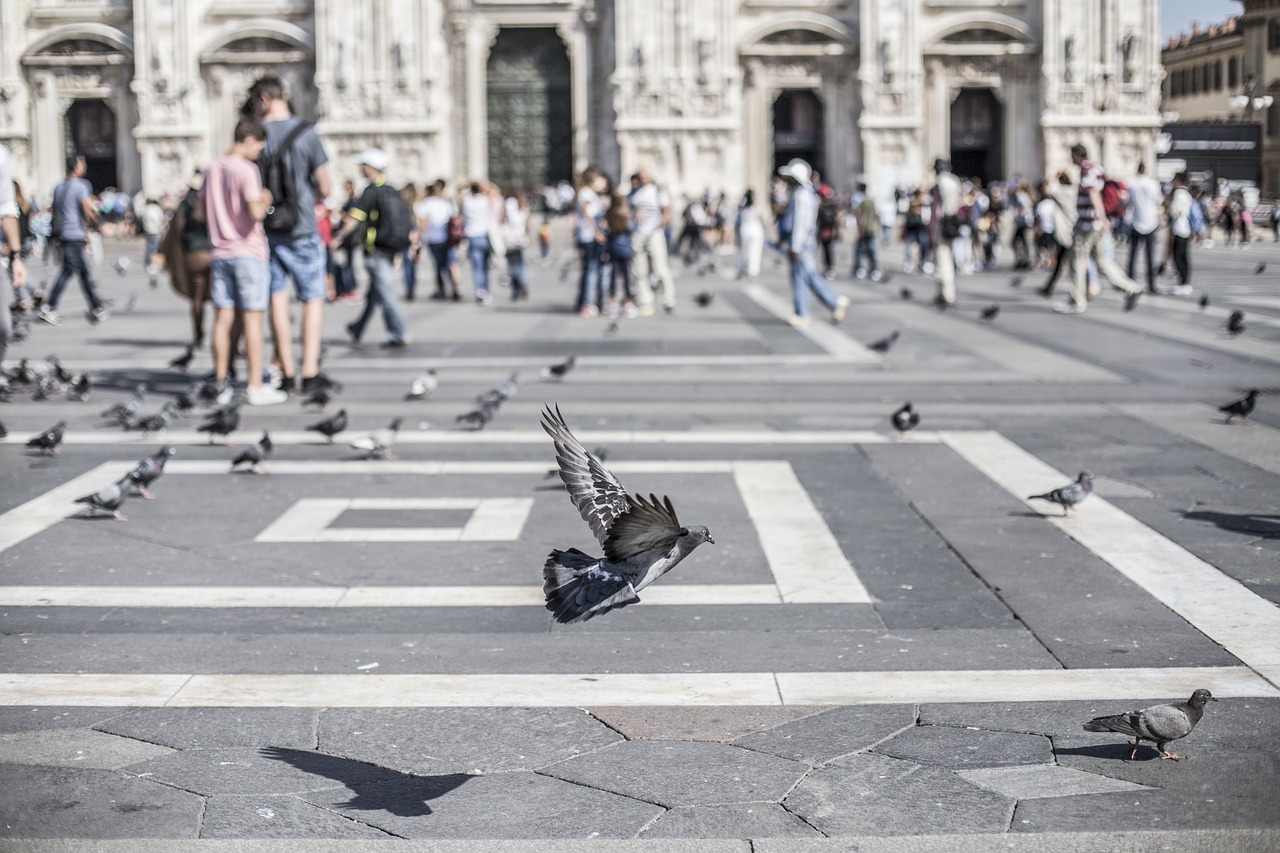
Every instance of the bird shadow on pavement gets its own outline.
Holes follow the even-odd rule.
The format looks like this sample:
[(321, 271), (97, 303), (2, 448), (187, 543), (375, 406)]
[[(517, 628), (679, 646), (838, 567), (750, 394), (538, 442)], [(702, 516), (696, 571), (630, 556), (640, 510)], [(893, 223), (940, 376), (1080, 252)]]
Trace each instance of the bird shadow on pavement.
[(1235, 514), (1201, 510), (1183, 513), (1183, 519), (1209, 522), (1221, 529), (1263, 539), (1280, 539), (1280, 515), (1265, 515), (1245, 513)]
[[(1065, 748), (1058, 748), (1054, 750), (1055, 756), (1074, 756), (1110, 760), (1130, 761), (1129, 755), (1132, 750), (1132, 742)], [(1144, 743), (1139, 749), (1133, 761), (1148, 761), (1159, 757), (1159, 753), (1152, 747)]]
[(427, 802), (455, 790), (474, 776), (460, 773), (431, 776), (418, 776), (384, 768), (364, 762), (311, 751), (280, 747), (264, 747), (258, 751), (263, 757), (284, 762), (304, 772), (338, 781), (355, 794), (349, 801), (336, 804), (332, 808), (366, 811), (385, 811), (400, 817), (419, 817), (433, 813)]
[(1059, 513), (1041, 513), (1033, 511), (1012, 511), (1007, 514), (1008, 517), (1017, 518), (1037, 518), (1041, 519), (1048, 518), (1059, 518), (1064, 517)]

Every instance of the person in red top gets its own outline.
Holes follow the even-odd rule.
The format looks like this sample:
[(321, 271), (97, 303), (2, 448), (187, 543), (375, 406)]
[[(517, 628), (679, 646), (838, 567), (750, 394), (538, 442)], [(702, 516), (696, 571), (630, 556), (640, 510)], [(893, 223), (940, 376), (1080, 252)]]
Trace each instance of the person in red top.
[(262, 223), (273, 200), (270, 191), (263, 188), (256, 161), (265, 146), (266, 131), (257, 119), (243, 117), (236, 126), (231, 150), (215, 160), (206, 171), (200, 195), (211, 241), (211, 297), (216, 310), (214, 329), (215, 380), (220, 387), (225, 382), (230, 366), (232, 327), (237, 315), (242, 316), (248, 368), (246, 401), (252, 406), (285, 402), (287, 393), (263, 384), (263, 321), (269, 298), (268, 243)]
[(1087, 151), (1083, 145), (1078, 143), (1071, 148), (1072, 161), (1081, 170), (1077, 194), (1077, 214), (1072, 243), (1072, 255), (1073, 277), (1069, 301), (1054, 306), (1055, 312), (1069, 314), (1083, 314), (1087, 305), (1086, 279), (1090, 260), (1094, 261), (1099, 273), (1126, 294), (1125, 311), (1132, 311), (1142, 290), (1107, 254), (1102, 240), (1110, 239), (1110, 221), (1105, 211), (1101, 193), (1105, 180), (1105, 173), (1101, 165), (1087, 159)]

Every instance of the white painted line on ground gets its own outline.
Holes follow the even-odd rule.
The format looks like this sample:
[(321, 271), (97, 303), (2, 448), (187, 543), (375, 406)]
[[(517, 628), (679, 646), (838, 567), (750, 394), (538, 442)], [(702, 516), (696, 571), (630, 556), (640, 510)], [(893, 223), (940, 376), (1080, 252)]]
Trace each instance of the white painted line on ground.
[[(1256, 668), (1280, 665), (1280, 608), (1248, 590), (1245, 586), (1099, 497), (1094, 496), (1077, 506), (1070, 518), (1048, 515), (1047, 520), (1248, 665)], [(1074, 480), (1044, 462), (997, 433), (943, 433), (944, 441), (980, 471), (1021, 500)]]
[[(742, 430), (630, 431), (584, 430), (574, 432), (583, 443), (711, 445), (762, 445), (879, 444), (895, 441), (892, 435), (872, 430), (790, 431)], [(550, 441), (542, 430), (474, 430), (402, 431), (397, 438), (397, 445), (543, 444)], [(74, 445), (124, 445), (148, 448), (167, 445), (224, 447), (221, 441), (210, 444), (206, 434), (185, 429), (166, 431), (145, 436), (139, 433), (106, 431), (67, 432), (63, 444)], [(340, 442), (331, 446), (309, 431), (272, 430), (271, 437), (274, 446), (332, 447), (332, 453), (348, 455), (356, 452)], [(256, 442), (261, 436), (261, 430), (242, 431), (231, 434), (231, 451)], [(937, 441), (934, 433), (923, 431), (916, 434), (918, 442)], [(0, 443), (16, 444), (25, 443), (25, 438), (11, 435)], [(365, 463), (382, 472), (389, 463), (384, 461)], [(230, 457), (222, 470), (229, 469)], [(276, 462), (267, 466), (274, 472)]]
[[(254, 538), (258, 542), (429, 542), (452, 541), (513, 541), (518, 539), (533, 504), (533, 498), (305, 498), (299, 500)], [(350, 511), (402, 511), (469, 510), (471, 515), (463, 527), (333, 527), (334, 522), (344, 513)]]
[[(822, 354), (743, 354), (701, 355), (677, 353), (665, 355), (579, 355), (576, 362), (575, 376), (590, 368), (601, 368), (610, 373), (621, 367), (714, 367), (816, 365), (839, 363), (841, 358)], [(332, 363), (338, 378), (344, 378), (349, 371), (388, 371), (404, 374), (406, 384), (423, 368), (435, 368), (442, 371), (456, 371), (475, 369), (506, 371), (498, 378), (504, 378), (513, 370), (535, 370), (547, 366), (553, 359), (515, 356), (509, 357), (426, 357), (418, 361), (379, 358), (335, 359)], [(91, 370), (99, 372), (145, 370), (168, 371), (168, 358), (147, 361), (145, 357), (136, 359), (106, 359), (96, 360), (63, 359), (59, 362), (70, 371)], [(530, 380), (521, 385), (555, 384)], [(750, 340), (739, 336), (731, 341), (739, 343)], [(566, 355), (572, 347), (566, 347)]]
[[(816, 298), (810, 297), (811, 325), (795, 329), (836, 358), (848, 362), (883, 367), (883, 360), (881, 356), (843, 334), (826, 322), (827, 310)], [(784, 321), (793, 315), (793, 305), (789, 300), (779, 296), (758, 283), (746, 287), (743, 292), (764, 309)]]
[(1253, 420), (1247, 427), (1236, 417), (1230, 425), (1225, 424), (1225, 416), (1214, 407), (1191, 404), (1145, 404), (1141, 405), (1120, 405), (1115, 408), (1127, 415), (1210, 448), (1218, 452), (1275, 474), (1280, 474), (1280, 431)]
[[(241, 587), (197, 586), (0, 586), (0, 607), (202, 608), (478, 607), (541, 607), (544, 602), (543, 588), (536, 586)], [(648, 588), (641, 597), (645, 603), (665, 606), (768, 604), (782, 603), (775, 584), (667, 584)]]
[(734, 475), (743, 500), (758, 535), (783, 601), (787, 603), (869, 603), (871, 598), (789, 463), (784, 461), (735, 462)]
[(25, 503), (0, 516), (0, 552), (5, 550), (44, 530), (65, 518), (85, 509), (84, 505), (75, 503), (76, 499), (96, 491), (118, 480), (132, 469), (136, 462), (111, 461), (103, 463)]
[(1120, 701), (1153, 698), (1186, 698), (1194, 689), (1207, 688), (1221, 698), (1277, 698), (1280, 690), (1244, 666), (1200, 668), (946, 671), (671, 673), (479, 674), (0, 674), (0, 705), (56, 705), (214, 707), (536, 707), (747, 705), (835, 705), (1092, 700)]

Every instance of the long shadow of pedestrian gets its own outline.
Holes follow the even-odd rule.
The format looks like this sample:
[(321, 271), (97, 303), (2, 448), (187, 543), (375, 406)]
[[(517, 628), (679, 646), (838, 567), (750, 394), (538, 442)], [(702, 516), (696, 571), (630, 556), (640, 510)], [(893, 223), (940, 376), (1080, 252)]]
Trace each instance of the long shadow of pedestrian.
[(1280, 539), (1280, 515), (1268, 515), (1244, 513), (1234, 514), (1202, 510), (1183, 513), (1183, 518), (1210, 522), (1221, 529), (1267, 539)]
[(378, 767), (359, 761), (337, 757), (317, 752), (281, 747), (265, 747), (259, 750), (262, 756), (284, 762), (302, 771), (336, 780), (352, 790), (355, 795), (348, 801), (337, 804), (334, 808), (368, 811), (385, 811), (400, 817), (417, 817), (431, 814), (432, 810), (427, 803), (459, 787), (474, 776), (466, 774), (449, 774), (434, 776), (418, 776)]

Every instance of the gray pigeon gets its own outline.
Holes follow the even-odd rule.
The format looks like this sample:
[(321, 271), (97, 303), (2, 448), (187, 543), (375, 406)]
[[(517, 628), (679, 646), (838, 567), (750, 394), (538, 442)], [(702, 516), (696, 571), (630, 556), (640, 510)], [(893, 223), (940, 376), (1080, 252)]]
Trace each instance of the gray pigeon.
[(127, 497), (131, 481), (131, 475), (127, 474), (118, 481), (94, 493), (76, 499), (75, 503), (83, 503), (88, 505), (88, 513), (85, 517), (91, 518), (96, 516), (99, 510), (110, 512), (115, 519), (119, 521), (128, 520), (119, 511)]
[(171, 400), (165, 402), (159, 411), (148, 416), (125, 422), (123, 426), (126, 430), (135, 431), (142, 431), (148, 433), (161, 431), (168, 428), (177, 410), (177, 404)]
[(915, 428), (920, 422), (920, 415), (915, 411), (911, 402), (907, 402), (892, 414), (892, 424), (899, 433), (905, 433)]
[(1061, 505), (1064, 509), (1064, 517), (1068, 516), (1072, 508), (1081, 502), (1092, 493), (1094, 476), (1089, 471), (1082, 471), (1075, 482), (1043, 494), (1029, 496), (1027, 500), (1044, 500)]
[(403, 419), (395, 418), (389, 426), (360, 437), (351, 443), (351, 447), (365, 452), (367, 459), (393, 459), (394, 457), (391, 451), (399, 432)]
[(145, 394), (148, 389), (146, 383), (140, 383), (135, 388), (130, 397), (107, 408), (101, 414), (102, 418), (115, 420), (123, 426), (133, 419), (137, 415), (143, 401)]
[(334, 443), (334, 436), (348, 427), (348, 417), (346, 409), (341, 409), (338, 413), (331, 417), (306, 427), (306, 431), (316, 431), (326, 436), (329, 444)]
[(900, 331), (895, 330), (888, 336), (872, 343), (868, 345), (868, 349), (880, 353), (887, 353), (894, 345), (900, 336)]
[(229, 435), (239, 427), (241, 414), (240, 410), (242, 398), (234, 395), (230, 403), (216, 410), (206, 417), (205, 421), (197, 427), (197, 432), (206, 432), (209, 437), (209, 443), (213, 442), (214, 435), (222, 435), (225, 442), (229, 443)]
[(641, 600), (637, 593), (672, 569), (703, 542), (715, 543), (705, 525), (680, 525), (669, 497), (630, 495), (612, 473), (573, 436), (560, 412), (546, 407), (541, 424), (555, 444), (560, 475), (573, 502), (605, 551), (600, 559), (574, 548), (551, 551), (543, 568), (545, 606), (561, 624), (577, 623)]
[(1226, 326), (1226, 330), (1232, 337), (1236, 337), (1243, 333), (1247, 328), (1244, 322), (1245, 316), (1243, 312), (1239, 310), (1234, 310), (1229, 316)]
[(26, 447), (40, 450), (43, 455), (57, 454), (57, 449), (63, 439), (67, 423), (60, 420), (53, 426), (31, 438), (26, 443)]
[(233, 459), (230, 470), (234, 471), (242, 464), (249, 464), (251, 470), (257, 473), (268, 473), (264, 466), (265, 461), (270, 458), (273, 450), (273, 444), (266, 430), (259, 441), (243, 450)]
[(434, 369), (428, 369), (412, 381), (405, 400), (417, 400), (430, 398), (438, 387), (438, 378)]
[(1227, 417), (1225, 422), (1229, 424), (1235, 416), (1241, 417), (1243, 423), (1248, 424), (1248, 416), (1254, 410), (1260, 391), (1256, 389), (1251, 389), (1244, 398), (1229, 403), (1219, 407), (1219, 411), (1225, 413)]
[(515, 396), (518, 391), (518, 380), (519, 376), (518, 371), (512, 373), (508, 378), (492, 386), (476, 398), (477, 403), (498, 405)]
[(558, 381), (563, 381), (564, 377), (576, 366), (576, 355), (570, 355), (564, 362), (543, 368), (540, 373), (540, 377), (548, 379), (554, 379)]
[(194, 345), (188, 345), (183, 354), (170, 361), (168, 366), (179, 370), (185, 373), (195, 357), (195, 349)]
[(1095, 718), (1082, 726), (1086, 732), (1114, 732), (1128, 735), (1135, 738), (1129, 760), (1134, 760), (1142, 740), (1153, 741), (1162, 759), (1178, 760), (1183, 757), (1164, 749), (1167, 743), (1187, 736), (1201, 719), (1205, 705), (1209, 701), (1217, 701), (1208, 689), (1196, 689), (1186, 703), (1156, 705), (1145, 709)]
[(82, 402), (87, 400), (92, 388), (92, 381), (88, 374), (79, 374), (74, 379), (68, 391), (67, 395), (69, 399)]
[(129, 479), (136, 488), (140, 496), (148, 500), (154, 497), (147, 488), (163, 474), (165, 466), (170, 456), (176, 454), (176, 447), (169, 446), (160, 449), (157, 453), (140, 460), (129, 474)]
[(466, 413), (459, 415), (455, 418), (455, 423), (463, 423), (478, 431), (483, 429), (495, 416), (500, 403), (496, 401), (484, 402), (478, 408)]
[(981, 319), (987, 321), (993, 321), (998, 315), (1000, 311), (1000, 306), (998, 304), (985, 307), (981, 312)]

